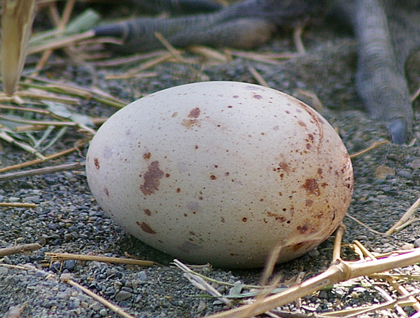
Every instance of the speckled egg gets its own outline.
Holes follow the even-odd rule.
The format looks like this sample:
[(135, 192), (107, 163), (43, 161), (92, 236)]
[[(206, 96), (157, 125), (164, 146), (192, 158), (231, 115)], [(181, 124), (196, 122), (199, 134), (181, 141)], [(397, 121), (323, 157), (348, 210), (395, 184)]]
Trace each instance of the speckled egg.
[(300, 256), (317, 246), (332, 234), (343, 218), (349, 206), (353, 188), (353, 172), (348, 153), (340, 138), (328, 122), (309, 106), (287, 94), (257, 85), (235, 82), (202, 82), (165, 89), (133, 102), (113, 115), (98, 131), (91, 143), (86, 160), (88, 182), (93, 195), (99, 204), (117, 224), (142, 241), (187, 262), (199, 264), (210, 263), (217, 267), (238, 268), (262, 267), (273, 246), (282, 246), (277, 262), (284, 262)]

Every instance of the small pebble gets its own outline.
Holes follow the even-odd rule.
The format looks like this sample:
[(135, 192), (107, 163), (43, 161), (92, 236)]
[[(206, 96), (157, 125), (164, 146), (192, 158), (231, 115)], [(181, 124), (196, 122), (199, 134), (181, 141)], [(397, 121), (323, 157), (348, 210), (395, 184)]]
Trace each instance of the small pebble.
[(416, 248), (420, 247), (420, 237), (418, 240), (417, 238), (414, 242), (414, 247)]
[(76, 266), (76, 260), (68, 260), (64, 261), (64, 268), (71, 272), (72, 271), (73, 271)]
[(397, 175), (406, 179), (412, 179), (412, 175), (409, 171), (403, 170), (401, 170), (397, 172)]
[(320, 254), (318, 250), (318, 248), (317, 250), (316, 248), (308, 252), (308, 255), (313, 258), (315, 258), (319, 256)]
[(124, 290), (122, 290), (115, 295), (115, 300), (118, 301), (123, 301), (128, 299), (132, 297), (132, 293), (129, 292)]
[(406, 243), (408, 244), (404, 244), (401, 248), (403, 250), (410, 250), (414, 249), (414, 244)]
[(415, 159), (413, 160), (407, 164), (407, 166), (415, 170), (420, 168), (420, 159)]
[(29, 196), (24, 198), (23, 199), (22, 201), (24, 202), (31, 203), (40, 203), (40, 197), (38, 196)]
[(0, 267), (0, 276), (5, 275), (7, 275), (9, 270), (7, 269), (9, 268), (4, 267)]

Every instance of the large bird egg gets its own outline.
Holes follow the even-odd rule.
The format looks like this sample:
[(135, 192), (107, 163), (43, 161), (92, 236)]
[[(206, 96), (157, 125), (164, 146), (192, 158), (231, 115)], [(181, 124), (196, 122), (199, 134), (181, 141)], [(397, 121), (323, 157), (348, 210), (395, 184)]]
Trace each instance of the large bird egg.
[(103, 124), (91, 142), (86, 161), (88, 182), (94, 197), (106, 213), (125, 230), (147, 244), (187, 262), (198, 264), (210, 263), (217, 267), (248, 268), (263, 266), (273, 247), (281, 247), (277, 262), (284, 262), (300, 256), (317, 246), (332, 234), (342, 220), (349, 206), (353, 188), (353, 175), (351, 161), (343, 143), (330, 124), (314, 110), (297, 99), (276, 90), (256, 85), (236, 82), (202, 82), (169, 88), (137, 100), (117, 112)]

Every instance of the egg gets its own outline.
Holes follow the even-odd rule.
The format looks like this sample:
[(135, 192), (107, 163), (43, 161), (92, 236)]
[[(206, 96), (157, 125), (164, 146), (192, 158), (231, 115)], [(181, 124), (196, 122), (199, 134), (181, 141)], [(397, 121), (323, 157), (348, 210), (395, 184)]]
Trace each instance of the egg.
[(102, 208), (116, 223), (137, 238), (155, 248), (187, 262), (198, 264), (209, 263), (216, 267), (233, 268), (248, 268), (261, 267), (274, 247), (281, 247), (277, 262), (284, 262), (300, 256), (322, 243), (340, 224), (349, 206), (353, 188), (353, 175), (351, 162), (345, 146), (331, 125), (313, 109), (297, 99), (276, 90), (257, 85), (237, 82), (216, 81), (188, 84), (163, 90), (137, 100), (117, 112), (102, 125), (91, 142), (86, 159), (86, 168), (88, 183), (94, 197)]

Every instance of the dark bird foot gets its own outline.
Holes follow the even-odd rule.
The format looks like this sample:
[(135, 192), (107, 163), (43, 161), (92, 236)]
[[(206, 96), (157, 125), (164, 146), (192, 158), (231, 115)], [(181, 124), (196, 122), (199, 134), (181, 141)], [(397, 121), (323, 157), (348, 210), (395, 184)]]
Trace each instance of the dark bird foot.
[[(212, 13), (163, 19), (141, 19), (100, 27), (94, 30), (97, 36), (113, 36), (123, 41), (123, 45), (114, 45), (109, 48), (120, 53), (131, 53), (164, 48), (154, 34), (159, 31), (174, 47), (185, 47), (191, 45), (205, 45), (215, 47), (229, 46), (235, 48), (250, 49), (258, 46), (269, 40), (276, 27), (296, 27), (302, 19), (317, 15), (334, 4), (332, 13), (341, 17), (352, 26), (358, 42), (358, 69), (356, 79), (357, 90), (370, 114), (375, 118), (385, 123), (389, 130), (393, 142), (400, 144), (406, 142), (413, 120), (413, 114), (405, 72), (405, 64), (410, 54), (420, 47), (420, 0), (245, 0)], [(156, 3), (175, 11), (174, 4), (183, 2), (186, 6), (193, 7), (195, 3), (205, 7), (206, 0), (126, 0), (144, 3)]]
[(391, 137), (391, 141), (397, 144), (402, 144), (406, 143), (408, 139), (409, 129), (406, 119), (402, 118), (396, 118), (389, 123), (388, 128)]

